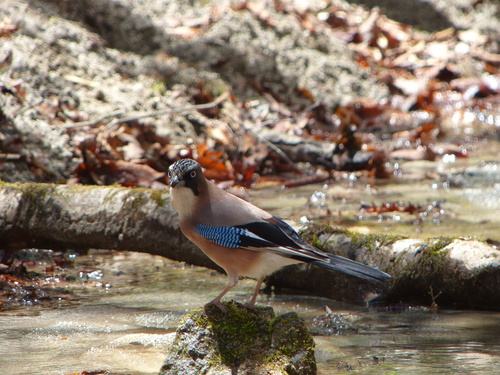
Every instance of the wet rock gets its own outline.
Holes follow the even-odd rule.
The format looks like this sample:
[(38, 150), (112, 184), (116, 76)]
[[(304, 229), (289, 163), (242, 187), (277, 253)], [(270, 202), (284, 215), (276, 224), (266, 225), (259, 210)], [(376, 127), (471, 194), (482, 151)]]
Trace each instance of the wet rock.
[(289, 266), (271, 275), (267, 283), (267, 287), (298, 289), (337, 300), (360, 303), (372, 301), (378, 305), (384, 301), (390, 304), (407, 304), (449, 308), (500, 310), (500, 250), (481, 241), (447, 238), (433, 238), (425, 240), (408, 239), (397, 236), (378, 234), (360, 234), (326, 226), (311, 225), (303, 234), (304, 239), (325, 251), (346, 257), (377, 268), (390, 274), (394, 279), (384, 285), (374, 285), (368, 282), (338, 273), (303, 264)]
[(500, 267), (500, 251), (483, 242), (477, 241), (454, 240), (451, 244), (444, 248), (443, 251), (449, 251), (449, 256), (456, 261), (460, 263), (471, 273), (479, 272), (485, 268), (490, 267)]
[(177, 330), (175, 339), (159, 375), (182, 374), (260, 374), (316, 374), (316, 364), (314, 356), (314, 342), (303, 321), (293, 311), (276, 317), (272, 308), (258, 308), (254, 311), (233, 302), (224, 304), (227, 311), (223, 312), (213, 305), (207, 305), (204, 310), (193, 312), (187, 316), (184, 322)]
[(354, 334), (358, 333), (359, 328), (352, 322), (354, 316), (350, 314), (333, 313), (327, 306), (327, 314), (319, 315), (314, 318), (312, 322), (311, 333), (317, 335), (325, 335), (323, 336), (337, 335)]
[(399, 245), (396, 257), (392, 260), (395, 279), (389, 294), (389, 300), (395, 302), (405, 301), (410, 303), (425, 304), (437, 307), (500, 310), (500, 250), (480, 241), (457, 239), (435, 239), (421, 242), (416, 246), (407, 239), (408, 246), (405, 252)]

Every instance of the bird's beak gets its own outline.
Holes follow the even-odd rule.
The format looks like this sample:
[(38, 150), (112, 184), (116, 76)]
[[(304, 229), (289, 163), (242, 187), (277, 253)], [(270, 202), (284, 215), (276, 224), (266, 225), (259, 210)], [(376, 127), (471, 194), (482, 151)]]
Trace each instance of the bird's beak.
[(170, 178), (169, 185), (170, 183), (170, 187), (174, 188), (177, 184), (178, 186), (179, 180), (177, 176), (172, 176), (174, 177)]
[(183, 181), (178, 178), (177, 176), (174, 176), (170, 179), (169, 184), (170, 182), (170, 187), (175, 188), (177, 186), (183, 186)]

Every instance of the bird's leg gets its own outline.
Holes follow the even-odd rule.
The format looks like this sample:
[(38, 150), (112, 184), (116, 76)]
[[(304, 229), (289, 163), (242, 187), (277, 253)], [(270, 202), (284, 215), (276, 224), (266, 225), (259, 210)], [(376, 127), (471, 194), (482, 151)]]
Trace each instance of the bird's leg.
[(246, 303), (246, 307), (253, 310), (255, 307), (255, 303), (260, 290), (260, 288), (264, 280), (264, 278), (260, 278), (257, 280), (257, 284), (253, 295), (251, 299), (247, 305)]
[(219, 308), (222, 312), (226, 312), (226, 310), (222, 304), (221, 305), (221, 300), (224, 295), (228, 292), (237, 284), (239, 279), (239, 275), (237, 274), (233, 274), (229, 275), (228, 273), (229, 280), (228, 281), (228, 286), (214, 299), (207, 304), (213, 304)]

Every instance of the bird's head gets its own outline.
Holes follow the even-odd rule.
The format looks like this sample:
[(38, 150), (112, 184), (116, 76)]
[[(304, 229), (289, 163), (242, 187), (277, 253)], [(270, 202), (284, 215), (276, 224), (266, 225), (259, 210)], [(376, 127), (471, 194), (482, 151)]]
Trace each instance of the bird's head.
[(195, 196), (200, 195), (200, 189), (205, 181), (200, 164), (194, 160), (190, 159), (182, 159), (177, 161), (169, 167), (169, 171), (168, 173), (170, 185), (172, 189), (182, 188), (182, 187), (190, 189)]

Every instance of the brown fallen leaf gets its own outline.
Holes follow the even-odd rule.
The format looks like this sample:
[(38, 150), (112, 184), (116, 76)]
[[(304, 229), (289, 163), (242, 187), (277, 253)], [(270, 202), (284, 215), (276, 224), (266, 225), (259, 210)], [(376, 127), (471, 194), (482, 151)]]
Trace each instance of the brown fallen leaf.
[[(137, 186), (144, 187), (150, 187), (157, 180), (161, 178), (165, 177), (165, 173), (159, 172), (155, 170), (147, 165), (140, 164), (136, 164), (129, 162), (121, 160), (117, 160), (113, 162), (119, 172), (125, 172), (133, 176), (137, 179)], [(121, 183), (127, 187), (128, 180)]]
[(12, 23), (12, 21), (7, 17), (0, 21), (0, 38), (8, 37), (10, 36), (19, 29), (19, 26)]
[(421, 160), (427, 160), (431, 161), (435, 159), (436, 155), (429, 147), (424, 146), (420, 146), (412, 149), (404, 149), (396, 150), (390, 153), (390, 157), (394, 159), (414, 161)]

